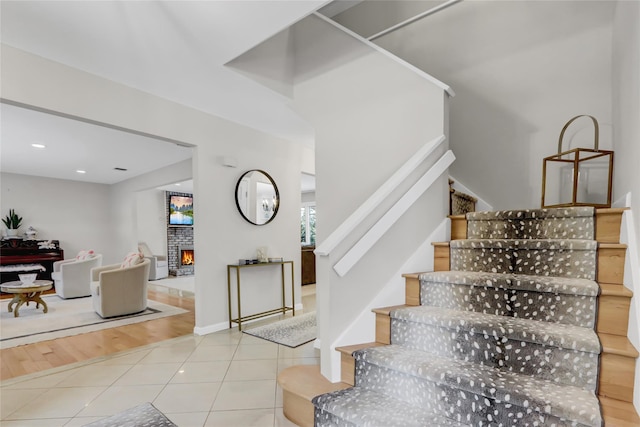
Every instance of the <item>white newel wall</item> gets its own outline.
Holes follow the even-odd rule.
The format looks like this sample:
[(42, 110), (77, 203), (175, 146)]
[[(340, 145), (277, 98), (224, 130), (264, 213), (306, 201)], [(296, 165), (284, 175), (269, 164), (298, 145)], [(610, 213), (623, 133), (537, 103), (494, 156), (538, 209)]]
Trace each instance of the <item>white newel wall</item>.
[[(428, 81), (422, 76), (317, 17), (310, 17), (293, 27), (297, 41), (313, 40), (297, 51), (296, 68), (305, 72), (297, 74), (294, 95), (295, 106), (314, 127), (316, 135), (316, 177), (317, 237), (319, 244), (330, 234), (414, 154), (429, 141), (447, 133), (446, 123), (448, 96), (443, 89)], [(339, 277), (332, 268), (358, 240), (447, 149), (446, 141), (421, 166), (328, 256), (317, 257), (317, 304), (323, 375), (333, 381), (339, 381), (339, 355), (333, 349), (338, 345), (365, 341), (373, 336), (374, 324), (372, 317), (366, 313), (377, 296), (384, 294), (387, 300), (402, 299), (404, 292), (399, 270), (418, 251), (426, 254), (423, 260), (411, 264), (412, 268), (427, 270), (431, 262), (423, 245), (446, 216), (448, 187), (446, 173), (415, 203), (344, 277)]]

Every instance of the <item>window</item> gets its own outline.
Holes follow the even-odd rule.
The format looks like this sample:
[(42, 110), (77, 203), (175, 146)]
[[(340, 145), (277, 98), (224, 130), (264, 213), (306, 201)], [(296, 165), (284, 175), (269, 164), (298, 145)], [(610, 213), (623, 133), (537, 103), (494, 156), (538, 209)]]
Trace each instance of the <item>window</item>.
[(316, 220), (315, 203), (303, 203), (301, 207), (301, 245), (315, 245), (315, 239), (316, 235), (315, 230)]

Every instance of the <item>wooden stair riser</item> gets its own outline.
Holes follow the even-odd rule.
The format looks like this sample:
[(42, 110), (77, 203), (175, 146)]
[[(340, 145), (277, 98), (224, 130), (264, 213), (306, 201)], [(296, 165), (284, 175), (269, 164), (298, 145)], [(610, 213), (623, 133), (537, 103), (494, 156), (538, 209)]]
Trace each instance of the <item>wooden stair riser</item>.
[(601, 357), (598, 395), (628, 402), (633, 402), (635, 371), (636, 358), (614, 354), (607, 353), (603, 353)]
[(434, 271), (450, 271), (450, 250), (448, 242), (446, 243), (434, 243)]
[(627, 336), (629, 320), (629, 313), (631, 298), (626, 296), (600, 295), (598, 298), (598, 311), (596, 329), (597, 332), (623, 336)]
[(411, 306), (416, 306), (420, 305), (420, 283), (418, 275), (405, 275), (405, 304)]
[(596, 281), (600, 283), (623, 284), (624, 276), (624, 268), (627, 245), (617, 244), (601, 244), (597, 251), (597, 277)]
[(458, 240), (467, 238), (467, 221), (465, 215), (456, 215), (449, 217), (451, 222), (451, 240)]
[(348, 384), (352, 386), (355, 384), (355, 360), (351, 354), (341, 353), (341, 381)]
[(611, 209), (597, 209), (596, 211), (595, 240), (601, 243), (619, 243), (622, 219), (622, 216), (626, 208), (613, 208)]
[(388, 314), (384, 314), (376, 313), (376, 321), (375, 332), (376, 342), (384, 344), (390, 344), (391, 328), (391, 318)]

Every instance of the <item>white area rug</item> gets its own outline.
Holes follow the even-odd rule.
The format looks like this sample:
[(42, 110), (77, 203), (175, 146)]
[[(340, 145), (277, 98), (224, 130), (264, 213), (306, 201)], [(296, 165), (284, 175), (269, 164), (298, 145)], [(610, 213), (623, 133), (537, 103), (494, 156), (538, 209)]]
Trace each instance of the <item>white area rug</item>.
[(311, 341), (315, 339), (317, 335), (316, 315), (315, 311), (300, 315), (262, 326), (245, 330), (243, 332), (256, 337), (294, 348)]
[(0, 348), (3, 349), (22, 345), (116, 327), (179, 314), (186, 312), (186, 310), (154, 301), (148, 299), (148, 308), (144, 312), (132, 315), (106, 319), (101, 318), (93, 309), (91, 297), (64, 300), (56, 295), (47, 295), (42, 298), (48, 304), (48, 313), (43, 313), (42, 307), (36, 309), (34, 303), (22, 306), (19, 311), (19, 317), (15, 318), (12, 313), (8, 313), (8, 304), (12, 299), (2, 299), (0, 306)]

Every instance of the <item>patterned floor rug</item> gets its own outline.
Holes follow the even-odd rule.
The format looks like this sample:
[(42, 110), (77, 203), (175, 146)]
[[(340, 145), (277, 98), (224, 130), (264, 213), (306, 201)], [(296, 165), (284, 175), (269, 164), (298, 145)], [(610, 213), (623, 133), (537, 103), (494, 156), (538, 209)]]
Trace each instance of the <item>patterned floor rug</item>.
[(84, 427), (171, 427), (178, 427), (172, 422), (166, 416), (151, 404), (148, 402), (126, 410), (112, 416), (83, 426)]
[(299, 315), (263, 326), (245, 330), (243, 332), (256, 337), (294, 348), (311, 341), (315, 339), (317, 335), (316, 312), (310, 312), (305, 314)]
[(8, 310), (9, 299), (3, 299), (0, 304), (0, 345), (2, 349), (89, 332), (116, 327), (179, 314), (186, 312), (186, 310), (154, 301), (148, 299), (148, 308), (144, 312), (126, 316), (104, 319), (99, 316), (93, 308), (91, 297), (71, 299), (66, 300), (54, 295), (47, 295), (42, 298), (48, 304), (48, 313), (43, 313), (42, 307), (36, 309), (34, 303), (22, 306), (19, 311), (19, 317), (15, 317)]

